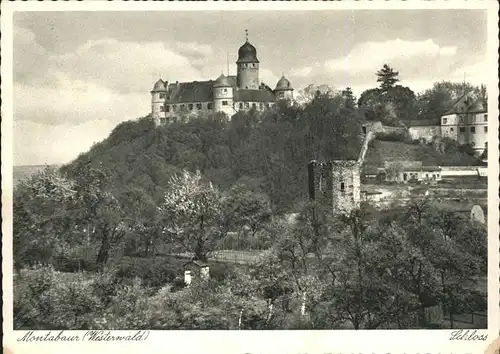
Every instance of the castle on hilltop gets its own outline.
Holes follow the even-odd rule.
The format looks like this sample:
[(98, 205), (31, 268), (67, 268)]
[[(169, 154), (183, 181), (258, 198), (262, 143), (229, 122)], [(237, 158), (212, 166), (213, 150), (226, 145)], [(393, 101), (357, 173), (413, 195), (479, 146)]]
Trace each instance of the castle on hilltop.
[(261, 111), (272, 107), (278, 100), (293, 100), (293, 88), (289, 80), (283, 75), (278, 81), (274, 90), (259, 80), (259, 62), (256, 49), (248, 40), (248, 35), (245, 42), (238, 50), (237, 75), (233, 76), (221, 74), (216, 80), (170, 83), (161, 79), (156, 82), (151, 92), (152, 102), (152, 116), (157, 124), (165, 124), (178, 121), (180, 117), (192, 115), (203, 112), (222, 112), (230, 116), (241, 110), (248, 110), (253, 109)]

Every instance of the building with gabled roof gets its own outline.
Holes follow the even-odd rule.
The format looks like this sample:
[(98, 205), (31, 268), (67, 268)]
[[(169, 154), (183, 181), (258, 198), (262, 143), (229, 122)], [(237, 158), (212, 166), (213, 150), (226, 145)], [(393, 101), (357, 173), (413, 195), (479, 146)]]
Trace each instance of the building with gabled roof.
[(485, 104), (472, 96), (472, 92), (468, 91), (461, 95), (447, 111), (443, 114), (439, 120), (418, 120), (410, 122), (408, 129), (411, 139), (431, 141), (434, 137), (449, 138), (455, 140), (461, 145), (470, 144), (478, 156), (487, 148), (488, 132), (488, 117), (487, 108)]
[(257, 49), (247, 41), (238, 49), (237, 76), (221, 74), (217, 79), (213, 80), (186, 82), (170, 82), (160, 79), (155, 83), (151, 92), (152, 102), (152, 116), (157, 124), (164, 124), (177, 121), (181, 118), (203, 112), (223, 112), (230, 117), (238, 111), (254, 109), (260, 111), (270, 108), (279, 100), (293, 101), (293, 88), (289, 80), (283, 75), (278, 82), (274, 90), (265, 84), (259, 81), (259, 68), (260, 62), (257, 57)]
[(461, 145), (470, 144), (477, 154), (481, 154), (487, 147), (488, 127), (488, 118), (487, 109), (482, 102), (473, 98), (471, 92), (466, 92), (456, 100), (454, 104), (441, 118), (440, 127), (441, 125), (441, 136), (455, 140)]

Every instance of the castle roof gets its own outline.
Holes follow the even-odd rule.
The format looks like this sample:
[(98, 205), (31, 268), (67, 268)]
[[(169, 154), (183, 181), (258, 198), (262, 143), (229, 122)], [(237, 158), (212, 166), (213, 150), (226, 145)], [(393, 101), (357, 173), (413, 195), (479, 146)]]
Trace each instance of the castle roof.
[(216, 81), (215, 80), (214, 87), (231, 87), (232, 85), (231, 80), (223, 74), (221, 74), (221, 75)]
[(259, 63), (259, 61), (257, 58), (257, 52), (255, 47), (247, 41), (239, 48), (238, 53), (238, 57), (237, 64), (242, 63)]
[(293, 89), (289, 80), (283, 75), (277, 83), (276, 88), (276, 90), (293, 90)]
[(255, 90), (245, 89), (236, 90), (234, 93), (234, 101), (245, 102), (274, 102), (276, 99), (274, 93), (270, 90), (266, 88), (266, 89)]
[(214, 81), (210, 80), (208, 81), (200, 81), (177, 83), (170, 84), (168, 87), (168, 93), (166, 103), (176, 103), (199, 102), (213, 101), (213, 91)]
[(201, 81), (174, 83), (169, 84), (166, 104), (200, 102), (211, 102), (213, 99), (213, 87), (225, 87), (223, 86), (217, 86), (217, 82), (218, 82), (233, 88), (233, 98), (235, 102), (275, 102), (276, 98), (274, 92), (267, 86), (260, 85), (262, 86), (259, 90), (242, 89), (237, 89), (236, 80), (236, 76), (226, 76), (222, 75), (215, 81), (211, 80), (207, 81)]
[(159, 79), (154, 85), (153, 90), (151, 91), (155, 92), (160, 91), (165, 91), (165, 82), (161, 79)]

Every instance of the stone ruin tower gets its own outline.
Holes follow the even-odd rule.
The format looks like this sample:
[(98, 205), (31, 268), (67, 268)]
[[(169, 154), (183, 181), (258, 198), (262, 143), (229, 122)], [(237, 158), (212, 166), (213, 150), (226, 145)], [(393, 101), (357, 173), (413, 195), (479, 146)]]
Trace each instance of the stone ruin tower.
[(336, 160), (325, 162), (319, 162), (314, 160), (309, 163), (308, 169), (309, 185), (309, 194), (311, 199), (318, 201), (321, 205), (330, 206), (335, 214), (347, 214), (352, 210), (358, 208), (360, 203), (360, 164), (354, 160)]
[(333, 213), (338, 214), (348, 214), (354, 209), (359, 208), (361, 200), (361, 178), (360, 180), (361, 167), (368, 148), (368, 143), (374, 136), (372, 132), (368, 132), (365, 136), (359, 156), (357, 160), (333, 160), (322, 162), (312, 160), (308, 166), (309, 195), (311, 200), (315, 200), (321, 204), (332, 209)]

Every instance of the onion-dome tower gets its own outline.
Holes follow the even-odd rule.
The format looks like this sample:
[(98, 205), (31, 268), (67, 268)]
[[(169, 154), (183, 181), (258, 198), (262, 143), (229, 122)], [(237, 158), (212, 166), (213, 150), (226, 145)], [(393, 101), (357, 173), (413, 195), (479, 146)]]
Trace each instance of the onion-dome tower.
[(223, 112), (231, 116), (234, 112), (233, 103), (233, 88), (231, 82), (229, 78), (222, 73), (214, 83), (213, 88), (214, 110), (217, 112)]
[(168, 84), (168, 82), (164, 82), (161, 78), (154, 84), (153, 90), (151, 91), (152, 103), (152, 115), (154, 119), (159, 121), (160, 118), (164, 118), (164, 111), (163, 109), (165, 101)]
[(248, 38), (248, 31), (246, 31), (246, 40), (244, 44), (239, 48), (238, 53), (238, 60), (236, 61), (237, 67), (237, 85), (239, 89), (247, 89), (258, 90), (260, 82), (259, 81), (259, 61), (257, 57), (257, 53), (256, 49), (253, 45), (249, 43)]
[(275, 93), (278, 100), (282, 99), (291, 100), (293, 99), (293, 88), (289, 80), (283, 75), (277, 83), (275, 90)]

